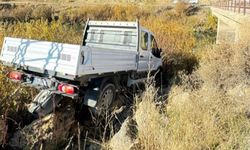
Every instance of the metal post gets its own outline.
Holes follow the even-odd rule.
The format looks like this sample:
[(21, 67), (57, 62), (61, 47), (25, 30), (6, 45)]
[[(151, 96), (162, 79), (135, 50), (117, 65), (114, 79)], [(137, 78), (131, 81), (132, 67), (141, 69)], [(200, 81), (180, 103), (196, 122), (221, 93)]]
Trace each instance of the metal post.
[(239, 0), (238, 5), (238, 13), (240, 13), (241, 5), (241, 0)]
[(244, 16), (246, 13), (246, 0), (244, 0)]
[(233, 0), (231, 0), (230, 3), (230, 11), (233, 11)]
[(230, 12), (231, 8), (231, 0), (229, 0), (228, 3), (228, 9)]
[(232, 11), (233, 0), (230, 0), (230, 11)]
[(236, 12), (236, 0), (234, 0), (234, 12)]
[(247, 9), (249, 9), (250, 5), (250, 0), (249, 0), (247, 5)]

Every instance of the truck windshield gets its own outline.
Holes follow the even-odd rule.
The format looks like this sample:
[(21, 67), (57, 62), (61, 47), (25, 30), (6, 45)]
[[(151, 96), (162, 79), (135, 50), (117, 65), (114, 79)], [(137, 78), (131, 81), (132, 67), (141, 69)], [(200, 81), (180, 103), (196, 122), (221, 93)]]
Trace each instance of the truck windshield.
[(117, 28), (113, 28), (95, 27), (91, 27), (87, 32), (87, 37), (85, 41), (85, 42), (87, 46), (103, 48), (117, 49), (124, 50), (134, 50), (136, 47), (137, 38), (136, 29)]

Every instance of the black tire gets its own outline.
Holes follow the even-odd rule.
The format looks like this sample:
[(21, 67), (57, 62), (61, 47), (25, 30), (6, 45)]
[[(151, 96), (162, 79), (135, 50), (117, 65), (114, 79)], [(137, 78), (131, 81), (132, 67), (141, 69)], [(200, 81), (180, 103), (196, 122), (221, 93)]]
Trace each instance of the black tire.
[(113, 102), (116, 96), (116, 88), (114, 84), (112, 83), (105, 83), (101, 86), (100, 91), (101, 91), (99, 96), (98, 99), (96, 107), (96, 110), (99, 116), (101, 114), (106, 114), (110, 110), (112, 102)]

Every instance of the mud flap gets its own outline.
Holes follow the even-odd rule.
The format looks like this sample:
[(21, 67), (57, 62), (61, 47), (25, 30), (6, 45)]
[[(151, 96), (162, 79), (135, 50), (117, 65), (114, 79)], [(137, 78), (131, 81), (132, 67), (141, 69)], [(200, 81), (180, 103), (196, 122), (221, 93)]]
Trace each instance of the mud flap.
[(58, 104), (61, 100), (62, 99), (61, 96), (55, 94), (53, 91), (49, 90), (42, 90), (35, 98), (30, 105), (28, 109), (29, 112), (33, 114), (37, 114), (39, 116), (44, 116), (52, 112), (53, 110)]
[(83, 104), (90, 107), (96, 107), (97, 102), (100, 92), (99, 88), (93, 88), (95, 89), (91, 89), (87, 90), (86, 95), (85, 93)]

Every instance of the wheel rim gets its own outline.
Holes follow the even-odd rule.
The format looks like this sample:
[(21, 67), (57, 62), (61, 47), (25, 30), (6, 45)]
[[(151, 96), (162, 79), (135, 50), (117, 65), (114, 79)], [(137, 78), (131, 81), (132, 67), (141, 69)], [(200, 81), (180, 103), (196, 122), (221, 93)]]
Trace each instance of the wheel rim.
[(112, 89), (110, 87), (104, 91), (101, 97), (101, 110), (102, 108), (107, 109), (111, 103), (113, 99), (114, 94)]
[(98, 100), (98, 103), (96, 108), (97, 112), (98, 115), (102, 115), (103, 113), (103, 115), (107, 114), (110, 107), (114, 99), (115, 95), (115, 87), (112, 83), (108, 84), (104, 87)]

